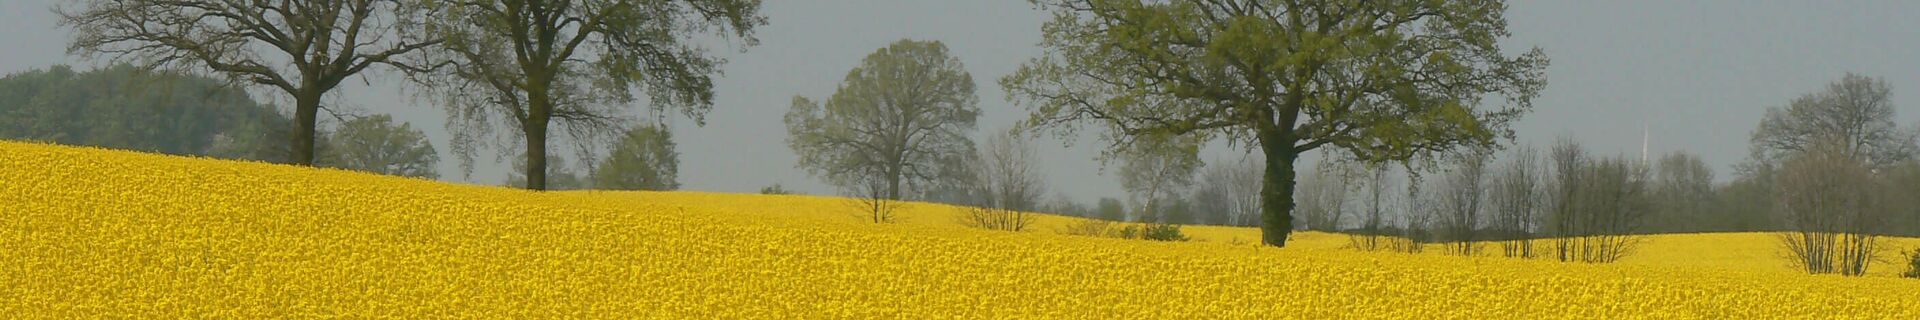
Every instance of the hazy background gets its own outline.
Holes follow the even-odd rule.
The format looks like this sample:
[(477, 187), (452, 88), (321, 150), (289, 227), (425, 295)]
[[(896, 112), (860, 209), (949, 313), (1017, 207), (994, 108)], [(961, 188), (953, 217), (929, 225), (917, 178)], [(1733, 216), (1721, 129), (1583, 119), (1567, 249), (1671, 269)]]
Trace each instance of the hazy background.
[[(1883, 78), (1892, 87), (1900, 125), (1914, 125), (1920, 117), (1908, 96), (1920, 93), (1920, 1), (1515, 1), (1507, 15), (1513, 35), (1505, 44), (1510, 52), (1540, 46), (1553, 61), (1548, 73), (1549, 85), (1534, 110), (1516, 126), (1521, 143), (1543, 145), (1562, 135), (1574, 137), (1596, 152), (1639, 154), (1643, 127), (1651, 136), (1649, 149), (1654, 155), (1684, 149), (1701, 154), (1724, 181), (1731, 165), (1745, 159), (1749, 135), (1766, 108), (1783, 105), (1794, 97), (1820, 90), (1848, 71)], [(762, 11), (771, 23), (756, 32), (761, 43), (742, 54), (724, 46), (713, 48), (730, 61), (716, 80), (716, 102), (703, 127), (685, 119), (672, 119), (681, 157), (680, 178), (684, 189), (750, 193), (775, 182), (808, 194), (834, 192), (795, 168), (782, 119), (794, 94), (823, 99), (858, 61), (871, 51), (902, 38), (944, 41), (974, 76), (985, 113), (980, 130), (1004, 129), (1027, 113), (1005, 100), (996, 80), (1039, 52), (1036, 46), (1043, 14), (1024, 1), (767, 1)], [(457, 161), (448, 152), (443, 110), (408, 97), (399, 78), (377, 73), (342, 87), (332, 103), (362, 113), (388, 113), (423, 130), (447, 159), (440, 164), (443, 179), (499, 185), (506, 176), (507, 162), (484, 155), (470, 179), (461, 177)], [(65, 55), (69, 31), (55, 26), (54, 0), (0, 0), (0, 75), (65, 63), (85, 68), (99, 63)], [(1049, 184), (1079, 202), (1124, 194), (1114, 175), (1105, 175), (1095, 158), (1103, 145), (1089, 134), (1068, 148), (1055, 140), (1040, 141)], [(1215, 143), (1202, 159), (1237, 159), (1244, 151)], [(286, 105), (286, 98), (256, 93), (256, 99)]]

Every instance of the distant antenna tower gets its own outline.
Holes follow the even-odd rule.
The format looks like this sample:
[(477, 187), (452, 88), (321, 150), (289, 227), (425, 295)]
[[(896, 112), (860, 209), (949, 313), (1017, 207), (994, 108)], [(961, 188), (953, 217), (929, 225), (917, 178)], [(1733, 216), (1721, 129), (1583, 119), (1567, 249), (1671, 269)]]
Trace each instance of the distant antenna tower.
[(1648, 148), (1650, 133), (1650, 125), (1646, 124), (1643, 124), (1643, 138), (1642, 155), (1641, 159), (1644, 164), (1648, 161)]

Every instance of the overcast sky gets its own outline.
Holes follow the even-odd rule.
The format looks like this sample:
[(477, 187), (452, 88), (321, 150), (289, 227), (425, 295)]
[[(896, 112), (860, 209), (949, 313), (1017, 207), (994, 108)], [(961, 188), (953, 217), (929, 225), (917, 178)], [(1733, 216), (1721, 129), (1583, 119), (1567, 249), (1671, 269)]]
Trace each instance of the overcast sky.
[[(1562, 135), (1572, 136), (1598, 152), (1639, 154), (1643, 127), (1651, 136), (1649, 148), (1655, 155), (1685, 149), (1702, 155), (1724, 180), (1731, 165), (1745, 158), (1749, 134), (1767, 107), (1777, 107), (1800, 95), (1816, 91), (1849, 71), (1882, 78), (1892, 87), (1901, 126), (1915, 125), (1920, 116), (1909, 96), (1920, 92), (1920, 1), (1513, 1), (1508, 16), (1513, 37), (1503, 41), (1510, 53), (1538, 46), (1552, 59), (1546, 91), (1516, 128), (1521, 143), (1543, 145)], [(685, 189), (750, 193), (775, 182), (810, 194), (834, 191), (794, 167), (795, 157), (784, 143), (783, 116), (794, 94), (823, 99), (862, 56), (901, 38), (943, 41), (974, 76), (984, 115), (980, 130), (1004, 129), (1026, 113), (1008, 102), (996, 81), (1038, 52), (1039, 28), (1044, 15), (1022, 0), (940, 1), (791, 1), (767, 1), (763, 11), (771, 23), (756, 32), (761, 44), (741, 53), (726, 47), (714, 48), (730, 61), (716, 80), (716, 102), (703, 127), (675, 118), (674, 129), (682, 158), (680, 178)], [(95, 63), (63, 53), (70, 32), (56, 26), (50, 0), (4, 0), (0, 10), (0, 73), (13, 73), (56, 64), (91, 65)], [(1124, 194), (1117, 181), (1094, 161), (1101, 144), (1083, 138), (1069, 148), (1054, 140), (1039, 141), (1050, 185), (1079, 201)], [(375, 75), (343, 87), (337, 103), (364, 113), (387, 113), (426, 130), (434, 145), (445, 152), (444, 111), (407, 98), (398, 78)], [(503, 182), (508, 165), (485, 156), (470, 181), (492, 184)], [(1215, 145), (1203, 159), (1234, 159), (1244, 152)], [(461, 180), (457, 160), (441, 163), (443, 178)]]

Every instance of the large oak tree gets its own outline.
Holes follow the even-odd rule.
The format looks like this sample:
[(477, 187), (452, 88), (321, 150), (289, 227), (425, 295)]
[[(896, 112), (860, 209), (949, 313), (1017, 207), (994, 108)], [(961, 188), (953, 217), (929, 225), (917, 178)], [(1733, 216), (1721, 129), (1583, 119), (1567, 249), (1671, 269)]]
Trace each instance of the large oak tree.
[(622, 121), (621, 108), (638, 100), (633, 92), (640, 89), (655, 112), (674, 108), (700, 123), (713, 102), (712, 76), (724, 60), (710, 55), (694, 38), (709, 33), (754, 44), (753, 29), (766, 23), (757, 0), (432, 0), (423, 15), (431, 16), (425, 29), (431, 36), (445, 40), (429, 61), (450, 61), (452, 66), (436, 77), (425, 77), (423, 82), (437, 90), (453, 118), (449, 123), (456, 135), (453, 148), (463, 161), (463, 168), (470, 173), (477, 140), (490, 135), (490, 127), (502, 123), (516, 127), (515, 136), (523, 138), (525, 188), (546, 190), (549, 129), (557, 120), (572, 137), (582, 140), (618, 132)]
[[(1295, 161), (1301, 153), (1331, 145), (1360, 160), (1378, 162), (1408, 159), (1464, 147), (1488, 147), (1512, 136), (1509, 124), (1526, 112), (1545, 83), (1543, 73), (1548, 59), (1537, 49), (1511, 57), (1501, 50), (1499, 40), (1507, 36), (1504, 0), (1441, 1), (1272, 0), (1165, 1), (1127, 0), (1034, 0), (1037, 6), (1053, 15), (1042, 27), (1044, 53), (1000, 81), (1015, 101), (1025, 103), (1032, 114), (1026, 124), (1072, 132), (1078, 123), (1094, 123), (1105, 128), (1116, 150), (1140, 137), (1179, 135), (1225, 136), (1265, 154), (1262, 225), (1264, 244), (1283, 246), (1290, 230)], [(1484, 107), (1485, 100), (1505, 100), (1499, 107)]]

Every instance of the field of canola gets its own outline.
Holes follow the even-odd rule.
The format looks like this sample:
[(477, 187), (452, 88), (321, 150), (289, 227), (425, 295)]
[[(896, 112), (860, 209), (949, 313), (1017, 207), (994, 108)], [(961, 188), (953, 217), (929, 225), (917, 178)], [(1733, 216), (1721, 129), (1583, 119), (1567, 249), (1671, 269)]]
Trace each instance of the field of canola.
[[(1654, 236), (1635, 258), (1607, 266), (1496, 258), (1354, 252), (1337, 248), (1346, 240), (1339, 234), (1303, 233), (1285, 250), (1248, 245), (1258, 231), (1243, 228), (1189, 227), (1197, 242), (1173, 243), (1064, 236), (1052, 232), (1071, 218), (1045, 216), (1036, 231), (1016, 233), (967, 229), (954, 222), (952, 207), (914, 203), (899, 224), (864, 224), (837, 198), (684, 192), (533, 192), (318, 169), (0, 141), (0, 314), (54, 318), (96, 316), (260, 318), (357, 317), (823, 318), (1456, 318), (1465, 319), (1628, 318), (1751, 318), (1920, 319), (1920, 281), (1879, 276), (1860, 278), (1798, 275), (1781, 262), (1764, 233)], [(1920, 243), (1901, 238), (1902, 249)]]

